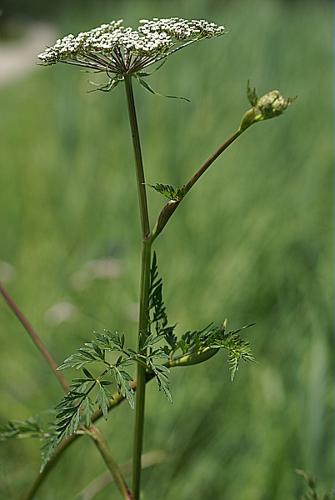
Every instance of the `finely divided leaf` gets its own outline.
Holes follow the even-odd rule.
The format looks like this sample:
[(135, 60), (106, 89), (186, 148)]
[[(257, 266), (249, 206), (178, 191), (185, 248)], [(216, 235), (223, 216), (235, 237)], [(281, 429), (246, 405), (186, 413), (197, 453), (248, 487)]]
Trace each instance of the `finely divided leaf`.
[(159, 390), (163, 392), (169, 401), (172, 402), (172, 396), (169, 389), (169, 370), (166, 366), (162, 365), (152, 365), (151, 367), (155, 375)]
[(130, 385), (132, 378), (130, 374), (124, 370), (115, 368), (115, 377), (118, 390), (121, 395), (126, 398), (132, 409), (135, 405), (134, 392)]
[(77, 352), (68, 357), (58, 368), (58, 370), (62, 370), (70, 368), (79, 369), (83, 368), (87, 364), (95, 362), (105, 362), (106, 352), (120, 352), (126, 354), (130, 353), (124, 349), (125, 341), (125, 335), (118, 332), (111, 332), (104, 329), (104, 333), (95, 333), (95, 339), (90, 342), (86, 342), (83, 347), (80, 347)]
[(110, 398), (111, 397), (107, 389), (104, 385), (98, 384), (98, 389), (96, 401), (99, 407), (102, 411), (104, 417), (107, 421), (108, 415), (108, 413)]
[(241, 330), (248, 328), (253, 325), (248, 325), (238, 330), (227, 332), (225, 324), (219, 327), (211, 324), (201, 330), (197, 331), (189, 331), (184, 334), (176, 344), (173, 353), (181, 352), (184, 359), (184, 364), (187, 364), (187, 358), (189, 355), (189, 364), (193, 364), (197, 363), (197, 356), (201, 362), (206, 359), (201, 357), (210, 349), (225, 349), (228, 354), (228, 360), (231, 373), (231, 380), (233, 380), (238, 369), (241, 360), (250, 361), (254, 361), (249, 342), (243, 339), (239, 334)]

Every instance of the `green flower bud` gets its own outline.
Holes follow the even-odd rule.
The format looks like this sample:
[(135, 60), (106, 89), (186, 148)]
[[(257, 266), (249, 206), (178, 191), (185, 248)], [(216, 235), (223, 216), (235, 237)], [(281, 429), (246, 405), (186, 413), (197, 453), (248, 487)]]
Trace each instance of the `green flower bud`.
[(241, 123), (239, 130), (242, 132), (254, 123), (275, 117), (281, 115), (296, 98), (284, 98), (278, 90), (271, 91), (259, 98), (257, 97), (256, 90), (251, 88), (248, 81), (247, 95), (252, 108), (247, 111), (243, 117)]
[(289, 98), (285, 99), (278, 90), (274, 90), (269, 92), (260, 98), (257, 102), (256, 106), (259, 111), (261, 115), (263, 120), (271, 118), (278, 116), (283, 113), (283, 112), (295, 98)]

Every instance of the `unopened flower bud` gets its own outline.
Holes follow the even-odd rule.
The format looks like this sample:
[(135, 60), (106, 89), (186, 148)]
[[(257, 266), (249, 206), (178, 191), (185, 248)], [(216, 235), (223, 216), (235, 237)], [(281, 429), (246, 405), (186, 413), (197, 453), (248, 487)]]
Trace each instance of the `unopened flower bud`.
[(279, 116), (296, 98), (284, 98), (278, 90), (271, 91), (259, 98), (257, 96), (255, 89), (251, 89), (248, 81), (248, 88), (247, 93), (249, 101), (252, 106), (252, 108), (247, 111), (243, 117), (239, 130), (242, 132), (247, 128), (254, 123)]
[(278, 90), (274, 90), (269, 92), (263, 96), (259, 99), (256, 105), (263, 118), (263, 119), (267, 119), (275, 117), (283, 113), (283, 112), (295, 98), (289, 98), (285, 99)]

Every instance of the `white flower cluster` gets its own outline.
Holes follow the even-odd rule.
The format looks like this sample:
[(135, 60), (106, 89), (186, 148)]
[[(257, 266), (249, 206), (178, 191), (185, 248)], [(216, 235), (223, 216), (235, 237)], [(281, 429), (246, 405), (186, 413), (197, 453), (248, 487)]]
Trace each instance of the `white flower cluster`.
[(155, 32), (145, 35), (131, 28), (121, 28), (111, 33), (107, 33), (91, 44), (90, 49), (96, 50), (97, 52), (102, 51), (107, 55), (116, 48), (123, 50), (126, 54), (150, 56), (150, 55), (163, 52), (171, 47), (173, 43), (170, 37), (165, 33), (159, 33)]
[(178, 18), (162, 19), (155, 18), (151, 20), (141, 20), (137, 30), (122, 25), (123, 20), (113, 21), (86, 32), (82, 32), (75, 36), (71, 34), (57, 41), (53, 46), (48, 48), (37, 57), (45, 64), (53, 64), (57, 62), (66, 62), (100, 70), (108, 70), (117, 74), (131, 73), (151, 64), (188, 44), (201, 39), (219, 36), (225, 33), (225, 28), (203, 20), (187, 20)]
[(219, 26), (214, 23), (210, 23), (204, 20), (187, 20), (179, 18), (172, 18), (164, 19), (153, 18), (153, 20), (140, 20), (140, 25), (138, 31), (146, 35), (153, 33), (165, 33), (175, 40), (196, 40), (223, 35), (225, 32), (224, 26)]
[[(85, 54), (92, 50), (94, 45), (99, 43), (102, 40), (106, 41), (106, 35), (110, 42), (108, 47), (113, 49), (117, 42), (118, 35), (122, 30), (122, 19), (105, 24), (86, 32), (81, 32), (77, 35), (70, 34), (62, 38), (57, 40), (55, 44), (37, 56), (44, 63), (51, 64), (68, 59), (74, 58), (78, 55)], [(112, 40), (114, 38), (114, 43), (113, 47), (111, 46)]]

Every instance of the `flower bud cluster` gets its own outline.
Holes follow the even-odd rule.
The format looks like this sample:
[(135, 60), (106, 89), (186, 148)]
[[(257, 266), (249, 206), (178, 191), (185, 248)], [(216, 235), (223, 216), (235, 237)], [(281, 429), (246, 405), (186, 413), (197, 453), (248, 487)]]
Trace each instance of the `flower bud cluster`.
[(243, 131), (250, 126), (255, 123), (276, 117), (282, 114), (287, 108), (297, 97), (291, 98), (293, 97), (284, 98), (278, 90), (273, 90), (258, 98), (255, 89), (250, 88), (248, 81), (248, 88), (247, 92), (249, 101), (252, 106), (252, 108), (247, 111), (243, 117), (239, 130)]
[(292, 99), (288, 98), (287, 99), (282, 96), (278, 90), (273, 90), (258, 99), (257, 106), (264, 120), (265, 119), (271, 118), (279, 115), (283, 113), (283, 112), (288, 106), (292, 101)]

